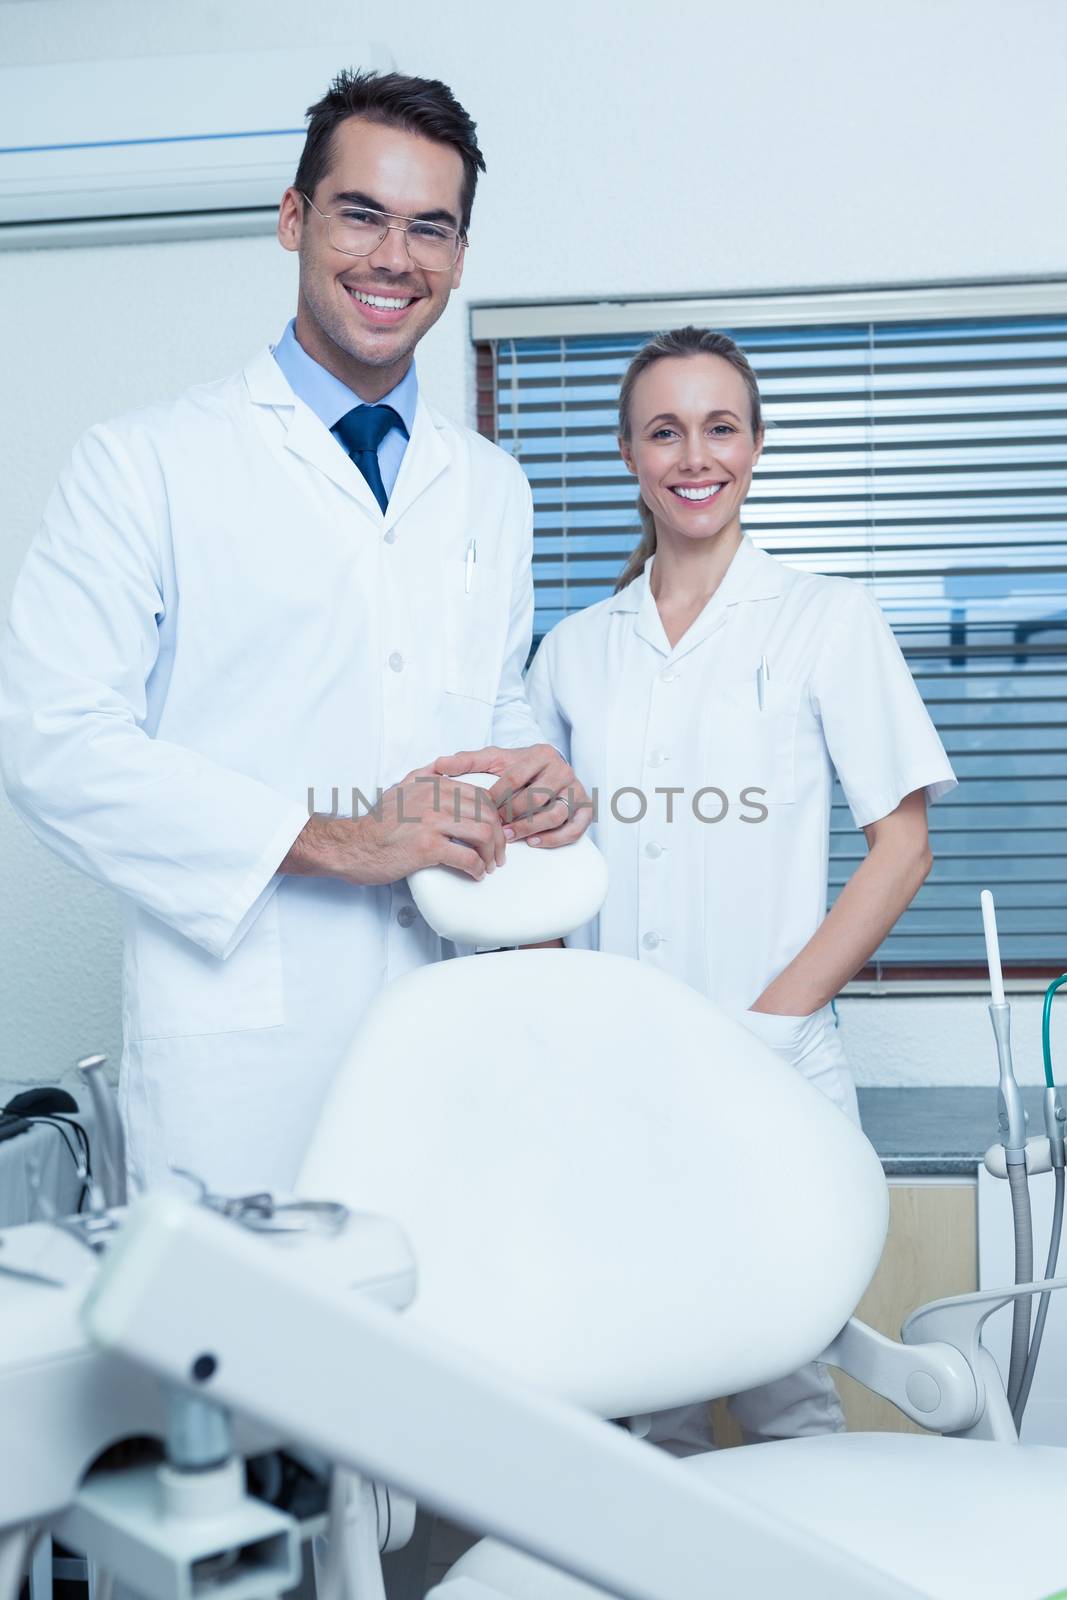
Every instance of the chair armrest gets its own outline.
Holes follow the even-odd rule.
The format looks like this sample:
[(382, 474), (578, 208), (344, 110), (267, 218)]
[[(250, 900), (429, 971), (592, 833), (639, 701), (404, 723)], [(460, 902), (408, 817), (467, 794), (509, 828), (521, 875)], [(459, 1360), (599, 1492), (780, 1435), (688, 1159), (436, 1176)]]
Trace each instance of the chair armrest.
[(981, 1414), (983, 1395), (973, 1370), (963, 1353), (950, 1342), (897, 1343), (852, 1317), (818, 1360), (838, 1368), (895, 1405), (905, 1416), (925, 1428), (942, 1433), (962, 1431), (972, 1427)]

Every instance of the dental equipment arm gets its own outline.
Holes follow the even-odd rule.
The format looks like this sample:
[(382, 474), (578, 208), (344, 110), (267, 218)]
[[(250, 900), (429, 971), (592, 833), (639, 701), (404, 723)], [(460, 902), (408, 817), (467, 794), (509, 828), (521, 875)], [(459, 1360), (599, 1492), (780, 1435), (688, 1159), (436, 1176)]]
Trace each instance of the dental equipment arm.
[(887, 1600), (913, 1592), (832, 1546), (720, 1489), (688, 1478), (674, 1461), (623, 1432), (489, 1369), (358, 1294), (342, 1291), (300, 1269), (299, 1255), (268, 1250), (262, 1237), (208, 1210), (158, 1193), (139, 1202), (101, 1271), (86, 1305), (86, 1327), (102, 1347), (239, 1414), (250, 1416), (346, 1468), (408, 1490), (418, 1501), (535, 1553), (627, 1600), (687, 1600), (707, 1591), (711, 1574), (721, 1592), (763, 1596), (788, 1591), (793, 1600)]
[(115, 1096), (104, 1074), (106, 1056), (94, 1054), (77, 1062), (77, 1068), (89, 1092), (98, 1138), (98, 1157), (96, 1166), (105, 1204), (109, 1207), (125, 1206), (127, 1196), (124, 1133)]
[[(1043, 1098), (1043, 1107), (1048, 1165), (1054, 1173), (1055, 1194), (1049, 1246), (1044, 1276), (1048, 1280), (1054, 1276), (1058, 1262), (1065, 1208), (1065, 1150), (1064, 1125), (1067, 1118), (1052, 1072), (1050, 1032), (1052, 1003), (1057, 992), (1067, 981), (1066, 973), (1048, 986), (1043, 1007), (1042, 1036), (1046, 1086)], [(1015, 1421), (1020, 1427), (1029, 1397), (1043, 1338), (1051, 1295), (1046, 1292), (1040, 1298), (1032, 1339), (1015, 1409)]]
[[(999, 1124), (1012, 1203), (1015, 1243), (1015, 1277), (1017, 1285), (1033, 1279), (1032, 1216), (1028, 1184), (1026, 1152), (1028, 1118), (1013, 1070), (1010, 1029), (1010, 1008), (1004, 993), (994, 902), (990, 890), (982, 890), (980, 899), (991, 986), (989, 1011), (995, 1038), (999, 1072), (998, 1095)], [(1029, 1297), (1019, 1297), (1014, 1302), (1007, 1392), (1009, 1404), (1015, 1413), (1030, 1349), (1031, 1303)]]

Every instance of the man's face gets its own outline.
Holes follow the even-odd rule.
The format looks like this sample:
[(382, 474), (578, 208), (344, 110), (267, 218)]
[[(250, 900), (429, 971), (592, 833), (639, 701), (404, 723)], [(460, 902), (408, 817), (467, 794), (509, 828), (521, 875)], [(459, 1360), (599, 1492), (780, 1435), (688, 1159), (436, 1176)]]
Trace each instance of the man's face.
[[(392, 228), (370, 256), (356, 257), (334, 249), (323, 214), (360, 206), (402, 217), (419, 218), (460, 229), (463, 162), (452, 146), (352, 116), (334, 130), (330, 169), (310, 197), (318, 211), (306, 207), (295, 188), (285, 191), (277, 231), (284, 247), (300, 252), (300, 286), (296, 334), (307, 352), (344, 380), (355, 377), (379, 395), (361, 393), (361, 398), (376, 398), (388, 391), (407, 369), (416, 344), (441, 315), (462, 274), (463, 252), (450, 270), (431, 272), (411, 262), (403, 233)], [(388, 306), (372, 304), (373, 299), (390, 301)]]

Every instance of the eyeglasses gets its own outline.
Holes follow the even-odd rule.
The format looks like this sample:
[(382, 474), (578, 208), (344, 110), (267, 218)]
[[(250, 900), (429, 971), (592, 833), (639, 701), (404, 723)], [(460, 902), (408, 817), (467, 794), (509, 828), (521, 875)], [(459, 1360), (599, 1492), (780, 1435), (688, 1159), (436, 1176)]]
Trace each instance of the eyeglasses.
[(368, 257), (383, 243), (389, 230), (403, 233), (408, 256), (413, 264), (427, 271), (447, 271), (454, 266), (467, 241), (463, 235), (445, 225), (360, 207), (345, 208), (331, 214), (323, 213), (305, 193), (301, 196), (327, 223), (330, 242), (337, 251), (356, 257)]

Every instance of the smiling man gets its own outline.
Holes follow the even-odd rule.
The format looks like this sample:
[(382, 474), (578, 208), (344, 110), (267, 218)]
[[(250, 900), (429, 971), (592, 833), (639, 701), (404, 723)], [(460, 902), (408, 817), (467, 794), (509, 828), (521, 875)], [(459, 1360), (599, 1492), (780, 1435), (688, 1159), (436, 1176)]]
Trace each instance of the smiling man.
[[(507, 786), (561, 795), (574, 782), (571, 770), (542, 739), (521, 688), (532, 618), (530, 491), (515, 461), (476, 434), (441, 417), (421, 396), (412, 354), (460, 282), (481, 155), (470, 118), (442, 83), (400, 75), (342, 75), (314, 108), (296, 179), (281, 201), (277, 237), (300, 258), (296, 321), (238, 375), (92, 429), (77, 443), (16, 586), (3, 656), (0, 719), (3, 770), (11, 800), (34, 832), (68, 861), (121, 892), (125, 925), (124, 1046), (120, 1091), (133, 1182), (156, 1185), (181, 1166), (223, 1190), (291, 1186), (331, 1075), (366, 1006), (387, 980), (441, 955), (440, 941), (417, 915), (405, 879), (413, 869), (443, 862), (478, 879), (503, 861), (506, 828), (475, 788), (432, 770), (435, 760), (476, 749)], [(586, 817), (558, 805), (527, 819), (520, 801), (512, 835), (580, 833)]]

